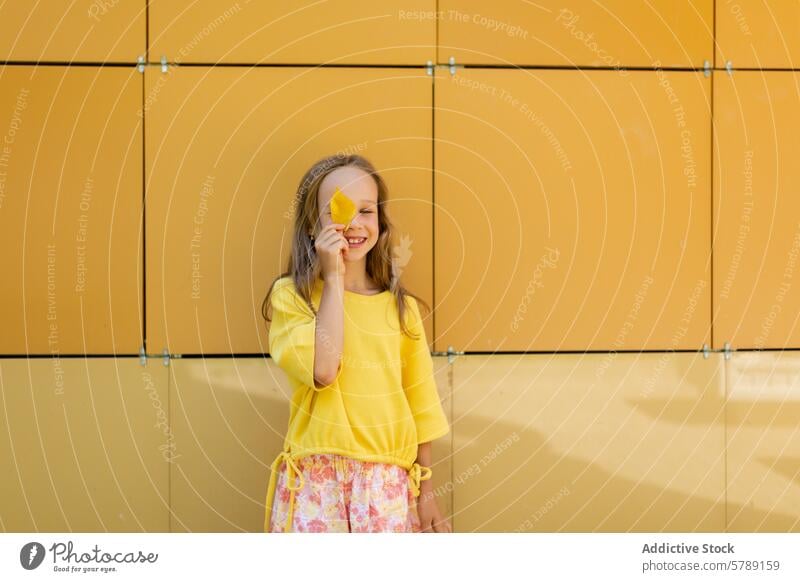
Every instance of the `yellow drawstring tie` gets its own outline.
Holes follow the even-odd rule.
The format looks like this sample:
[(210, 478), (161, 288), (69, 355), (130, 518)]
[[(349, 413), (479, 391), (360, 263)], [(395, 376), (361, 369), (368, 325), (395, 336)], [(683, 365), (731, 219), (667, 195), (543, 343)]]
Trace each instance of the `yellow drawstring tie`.
[[(276, 458), (271, 465), (271, 474), (267, 496), (265, 518), (265, 532), (270, 532), (270, 520), (273, 503), (277, 475), (282, 461), (285, 461), (287, 465), (287, 487), (290, 491), (290, 499), (287, 520), (284, 529), (285, 533), (290, 531), (292, 521), (295, 492), (301, 490), (304, 485), (304, 479), (302, 473), (287, 450), (283, 450)], [(293, 487), (294, 475), (297, 475), (299, 483), (296, 487)]]
[[(408, 471), (411, 489), (415, 497), (420, 496), (420, 483), (421, 481), (430, 479), (432, 475), (432, 471), (430, 467), (421, 466), (419, 463), (415, 462)], [(426, 474), (422, 472), (426, 470)]]

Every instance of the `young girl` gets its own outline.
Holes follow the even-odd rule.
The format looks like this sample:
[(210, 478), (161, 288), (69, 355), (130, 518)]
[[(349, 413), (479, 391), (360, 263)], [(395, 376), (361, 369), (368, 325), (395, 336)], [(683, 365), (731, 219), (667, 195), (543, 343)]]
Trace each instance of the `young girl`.
[[(269, 354), (286, 373), (292, 386), (289, 425), (282, 453), (273, 461), (266, 502), (265, 532), (452, 532), (437, 504), (431, 484), (431, 441), (449, 433), (449, 426), (438, 396), (431, 358), (416, 297), (401, 287), (392, 264), (392, 227), (386, 211), (387, 187), (370, 162), (359, 155), (327, 157), (308, 170), (298, 188), (293, 241), (287, 270), (273, 282), (261, 309), (270, 323)], [(348, 225), (333, 223), (330, 202), (337, 188), (357, 205), (355, 215)]]

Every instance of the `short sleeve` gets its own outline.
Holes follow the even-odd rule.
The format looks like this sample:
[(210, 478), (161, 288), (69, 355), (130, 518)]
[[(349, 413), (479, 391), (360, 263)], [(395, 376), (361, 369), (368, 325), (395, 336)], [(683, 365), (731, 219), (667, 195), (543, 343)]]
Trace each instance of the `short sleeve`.
[[(276, 363), (290, 378), (303, 385), (320, 390), (329, 386), (317, 386), (314, 379), (316, 316), (300, 295), (295, 292), (293, 283), (287, 279), (282, 279), (275, 283), (271, 297), (272, 317), (269, 333), (269, 349), (271, 357)], [(342, 370), (341, 362), (336, 378), (330, 386), (337, 382)]]
[(434, 440), (447, 434), (450, 428), (440, 400), (433, 372), (433, 363), (419, 310), (418, 304), (415, 298), (408, 296), (409, 304), (407, 324), (412, 334), (419, 337), (415, 340), (404, 335), (402, 378), (403, 386), (416, 424), (418, 444)]

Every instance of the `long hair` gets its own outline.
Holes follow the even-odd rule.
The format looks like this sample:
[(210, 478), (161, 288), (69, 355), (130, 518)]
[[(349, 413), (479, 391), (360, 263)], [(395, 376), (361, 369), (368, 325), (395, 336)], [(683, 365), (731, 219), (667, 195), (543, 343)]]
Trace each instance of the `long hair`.
[(319, 222), (318, 195), (320, 184), (326, 176), (336, 169), (349, 166), (361, 169), (375, 180), (378, 191), (378, 206), (379, 236), (377, 242), (367, 255), (366, 270), (369, 277), (380, 286), (381, 291), (391, 290), (395, 298), (402, 332), (413, 339), (419, 338), (412, 335), (405, 321), (406, 306), (405, 296), (412, 296), (430, 312), (430, 307), (421, 298), (405, 289), (401, 283), (392, 256), (394, 229), (387, 212), (388, 189), (385, 183), (370, 161), (360, 155), (334, 155), (319, 160), (304, 175), (299, 185), (295, 199), (294, 230), (290, 254), (286, 270), (274, 279), (262, 304), (262, 315), (267, 322), (271, 321), (269, 313), (270, 299), (275, 283), (280, 279), (288, 276), (292, 278), (297, 292), (305, 301), (316, 316), (316, 311), (311, 301), (311, 296), (315, 280), (321, 276), (321, 269), (311, 235)]

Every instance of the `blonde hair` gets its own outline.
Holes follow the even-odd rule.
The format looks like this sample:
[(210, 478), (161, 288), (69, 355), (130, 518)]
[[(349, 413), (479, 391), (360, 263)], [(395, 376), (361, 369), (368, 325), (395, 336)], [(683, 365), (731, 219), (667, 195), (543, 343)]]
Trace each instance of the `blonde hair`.
[(405, 320), (406, 305), (405, 296), (412, 296), (430, 312), (430, 308), (421, 298), (405, 289), (396, 273), (392, 256), (392, 244), (394, 240), (394, 229), (387, 212), (388, 191), (385, 183), (370, 161), (359, 155), (334, 155), (319, 160), (304, 174), (297, 191), (292, 245), (286, 271), (274, 279), (262, 304), (262, 315), (266, 321), (272, 321), (269, 315), (270, 299), (275, 283), (283, 277), (291, 277), (297, 291), (316, 316), (316, 311), (311, 301), (311, 295), (315, 281), (321, 276), (321, 268), (317, 259), (312, 233), (319, 222), (318, 199), (320, 184), (326, 176), (338, 168), (354, 166), (374, 178), (378, 191), (378, 209), (379, 231), (378, 241), (367, 255), (366, 270), (369, 277), (380, 286), (381, 291), (390, 290), (395, 298), (402, 332), (413, 339), (419, 338), (411, 335)]

